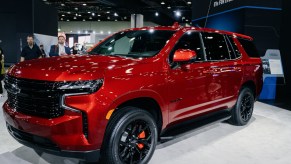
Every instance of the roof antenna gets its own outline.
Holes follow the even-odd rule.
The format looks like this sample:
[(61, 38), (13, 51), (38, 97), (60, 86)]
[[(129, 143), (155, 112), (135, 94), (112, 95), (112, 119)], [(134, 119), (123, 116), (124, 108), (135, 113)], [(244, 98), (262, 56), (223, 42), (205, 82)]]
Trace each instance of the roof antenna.
[(210, 1), (207, 14), (204, 27), (205, 28), (207, 24), (209, 14), (212, 2), (212, 0), (210, 0)]

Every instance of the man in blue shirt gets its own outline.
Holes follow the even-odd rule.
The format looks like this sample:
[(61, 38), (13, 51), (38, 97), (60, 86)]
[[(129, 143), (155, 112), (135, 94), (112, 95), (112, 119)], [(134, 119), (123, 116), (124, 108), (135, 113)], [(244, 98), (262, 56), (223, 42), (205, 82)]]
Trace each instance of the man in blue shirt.
[(56, 45), (52, 45), (50, 51), (49, 56), (51, 57), (55, 56), (59, 56), (70, 55), (71, 53), (70, 48), (66, 46), (65, 46), (64, 42), (65, 44), (65, 37), (63, 36), (59, 36), (58, 39), (58, 44)]

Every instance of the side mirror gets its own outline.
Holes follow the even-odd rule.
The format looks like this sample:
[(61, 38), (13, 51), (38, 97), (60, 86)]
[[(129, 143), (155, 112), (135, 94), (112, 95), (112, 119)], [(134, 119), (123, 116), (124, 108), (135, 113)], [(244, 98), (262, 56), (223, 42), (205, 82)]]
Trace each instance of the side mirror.
[(188, 62), (196, 58), (197, 56), (196, 52), (192, 50), (186, 49), (179, 49), (175, 51), (173, 59), (173, 62)]

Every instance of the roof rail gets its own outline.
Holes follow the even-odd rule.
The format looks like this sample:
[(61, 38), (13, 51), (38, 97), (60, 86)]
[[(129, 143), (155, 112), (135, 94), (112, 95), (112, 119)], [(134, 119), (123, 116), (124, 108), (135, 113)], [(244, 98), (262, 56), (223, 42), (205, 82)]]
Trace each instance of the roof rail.
[(177, 22), (174, 22), (173, 26), (172, 24), (172, 27), (177, 28), (181, 27), (179, 26), (181, 25)]

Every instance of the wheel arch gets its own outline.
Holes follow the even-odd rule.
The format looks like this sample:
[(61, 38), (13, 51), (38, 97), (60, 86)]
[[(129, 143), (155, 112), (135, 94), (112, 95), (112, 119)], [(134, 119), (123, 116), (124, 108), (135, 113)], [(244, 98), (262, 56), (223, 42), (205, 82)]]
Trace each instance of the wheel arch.
[(254, 81), (253, 80), (249, 80), (245, 82), (242, 84), (242, 86), (240, 90), (242, 90), (242, 88), (247, 87), (251, 89), (253, 93), (255, 99), (257, 96), (256, 85)]
[(113, 114), (117, 112), (123, 108), (126, 107), (135, 107), (148, 111), (153, 117), (156, 121), (158, 128), (158, 132), (161, 132), (161, 130), (163, 126), (163, 117), (162, 110), (158, 102), (154, 99), (150, 97), (137, 97), (139, 98), (130, 99), (119, 104), (114, 111)]
[(167, 105), (161, 96), (157, 93), (151, 90), (140, 90), (138, 91), (132, 91), (122, 95), (114, 100), (112, 105), (111, 105), (110, 109), (114, 109), (113, 113), (111, 114), (113, 115), (124, 107), (129, 106), (135, 107), (146, 110), (147, 111), (152, 114), (157, 124), (159, 132), (168, 124), (168, 114)]

